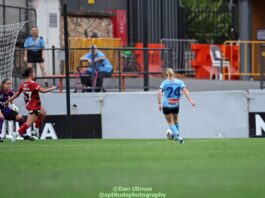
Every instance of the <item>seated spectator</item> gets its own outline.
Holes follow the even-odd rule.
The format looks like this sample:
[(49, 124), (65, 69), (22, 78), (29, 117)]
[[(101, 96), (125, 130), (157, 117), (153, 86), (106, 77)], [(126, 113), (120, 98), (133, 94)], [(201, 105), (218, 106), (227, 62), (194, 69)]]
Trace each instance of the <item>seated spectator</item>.
[[(102, 91), (103, 82), (103, 78), (111, 76), (113, 71), (113, 68), (111, 64), (103, 52), (97, 49), (98, 48), (94, 45), (93, 44), (90, 48), (90, 52), (84, 55), (80, 60), (83, 61), (87, 61), (89, 66), (87, 70), (87, 73), (93, 76), (96, 80), (96, 92), (99, 92), (101, 89)], [(92, 50), (93, 52), (93, 62), (92, 59)], [(92, 82), (91, 80), (91, 84), (92, 86)]]

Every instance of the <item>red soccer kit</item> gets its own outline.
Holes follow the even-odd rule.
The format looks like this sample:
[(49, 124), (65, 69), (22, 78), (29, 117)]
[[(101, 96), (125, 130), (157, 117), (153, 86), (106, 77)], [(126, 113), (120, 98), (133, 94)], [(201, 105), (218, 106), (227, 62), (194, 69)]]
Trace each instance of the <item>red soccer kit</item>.
[(24, 98), (26, 105), (26, 109), (30, 112), (36, 111), (40, 110), (41, 104), (40, 98), (39, 96), (39, 92), (38, 92), (41, 87), (40, 86), (37, 82), (33, 81), (25, 81), (25, 82), (21, 84), (18, 91), (21, 93), (23, 92), (24, 96)]

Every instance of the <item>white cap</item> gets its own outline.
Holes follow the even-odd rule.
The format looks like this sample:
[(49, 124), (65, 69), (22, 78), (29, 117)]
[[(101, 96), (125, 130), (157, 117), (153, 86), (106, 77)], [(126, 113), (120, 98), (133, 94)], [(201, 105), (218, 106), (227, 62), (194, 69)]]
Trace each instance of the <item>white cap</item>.
[(93, 46), (95, 50), (96, 48), (97, 50), (97, 46), (95, 45), (90, 45), (89, 47), (91, 50)]

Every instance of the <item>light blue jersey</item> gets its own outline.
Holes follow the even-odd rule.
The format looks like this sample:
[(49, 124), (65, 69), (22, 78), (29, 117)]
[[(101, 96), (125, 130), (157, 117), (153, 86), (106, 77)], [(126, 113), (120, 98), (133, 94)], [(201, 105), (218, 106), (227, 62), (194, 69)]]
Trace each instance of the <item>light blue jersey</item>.
[(183, 81), (182, 81), (178, 79), (173, 79), (175, 80), (165, 80), (161, 83), (160, 88), (163, 92), (164, 93), (163, 100), (163, 107), (173, 108), (179, 106), (179, 101), (182, 94), (182, 89), (186, 87)]
[[(99, 72), (108, 72), (108, 73), (112, 72), (113, 67), (112, 66), (108, 59), (106, 57), (104, 53), (98, 50), (97, 54), (98, 55), (94, 56), (94, 60), (97, 59), (101, 57), (105, 57), (105, 60), (101, 62), (97, 63), (95, 64), (97, 65), (95, 65)], [(92, 54), (91, 52), (87, 54), (86, 53), (85, 57), (90, 59), (91, 61), (92, 59)], [(93, 68), (91, 67), (89, 67), (88, 70), (89, 73), (93, 73)]]
[(34, 38), (31, 36), (30, 36), (25, 40), (24, 47), (25, 48), (32, 51), (37, 51), (42, 49), (45, 48), (45, 42), (43, 38), (43, 37)]

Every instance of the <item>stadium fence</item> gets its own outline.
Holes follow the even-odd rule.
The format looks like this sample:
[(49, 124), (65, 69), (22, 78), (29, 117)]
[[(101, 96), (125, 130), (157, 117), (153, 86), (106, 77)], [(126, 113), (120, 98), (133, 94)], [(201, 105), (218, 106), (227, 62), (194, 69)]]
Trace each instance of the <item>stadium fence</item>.
[[(252, 41), (234, 40), (224, 41), (224, 53), (229, 59), (230, 63), (232, 63), (232, 67), (234, 68), (234, 71), (230, 71), (232, 76), (237, 76), (241, 79), (259, 79), (260, 75), (260, 45), (264, 45), (265, 41)], [(223, 71), (226, 76), (228, 74)]]
[[(191, 63), (194, 58), (195, 54), (194, 53), (191, 49), (192, 44), (197, 43), (199, 43), (195, 40), (189, 39), (161, 39), (161, 41), (160, 41), (165, 47), (173, 49), (172, 50), (172, 66), (176, 72), (177, 71), (178, 73), (182, 73), (188, 76), (193, 76), (195, 75), (195, 71), (192, 67)], [(164, 60), (169, 60), (166, 58), (167, 54), (165, 53), (163, 54)]]
[[(118, 87), (112, 87), (114, 88), (118, 88), (119, 91), (124, 91), (125, 86), (124, 83), (126, 78), (137, 78), (144, 79), (144, 74), (148, 73), (148, 78), (161, 78), (165, 69), (173, 66), (172, 61), (172, 48), (104, 48), (98, 47), (99, 50), (102, 50), (110, 61), (114, 68), (112, 76), (118, 80)], [(54, 85), (57, 78), (61, 82), (65, 77), (65, 71), (64, 48), (57, 48), (53, 46), (50, 48), (44, 48), (46, 56), (45, 60), (48, 76), (48, 78), (53, 80)], [(69, 48), (70, 54), (69, 58), (71, 79), (78, 74), (77, 70), (79, 66), (80, 58), (84, 55), (89, 52), (90, 48), (86, 48)], [(26, 64), (23, 60), (24, 52), (24, 48), (17, 48), (15, 51), (14, 69), (15, 83), (15, 88), (19, 78), (21, 78), (21, 74), (23, 70), (26, 66)], [(149, 66), (148, 71), (144, 71), (144, 50), (148, 50), (149, 58)], [(38, 70), (38, 67), (35, 68)]]

